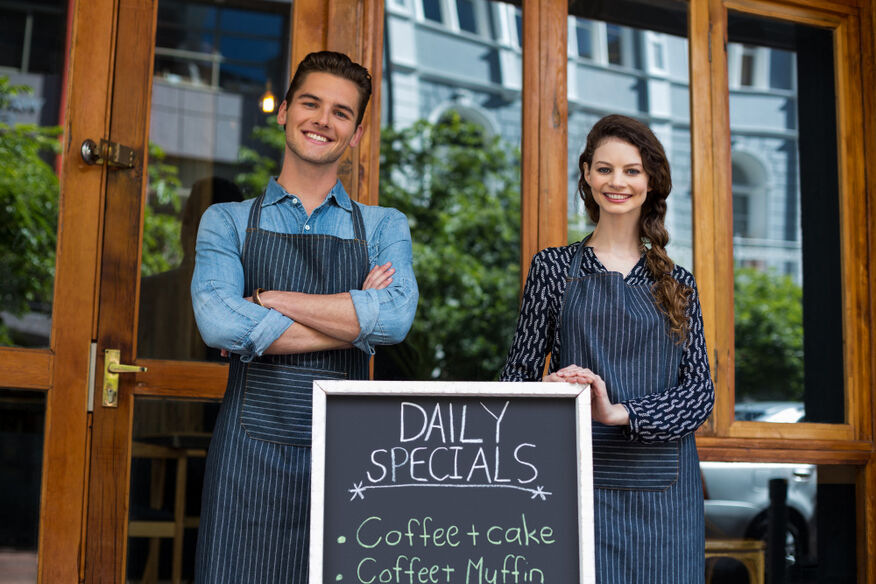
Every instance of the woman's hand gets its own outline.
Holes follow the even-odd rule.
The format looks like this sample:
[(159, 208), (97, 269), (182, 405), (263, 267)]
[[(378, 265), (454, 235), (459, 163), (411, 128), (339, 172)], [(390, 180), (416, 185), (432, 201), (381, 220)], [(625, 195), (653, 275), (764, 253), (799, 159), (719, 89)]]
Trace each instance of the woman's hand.
[(573, 364), (565, 367), (547, 376), (543, 377), (543, 382), (560, 382), (586, 384), (590, 383), (590, 378), (586, 374), (589, 370)]
[(591, 417), (596, 421), (606, 425), (616, 425), (621, 426), (629, 424), (629, 414), (626, 408), (621, 404), (612, 404), (609, 399), (605, 383), (601, 377), (590, 370), (573, 364), (563, 368), (543, 378), (544, 382), (563, 382), (585, 384), (589, 384), (591, 393)]

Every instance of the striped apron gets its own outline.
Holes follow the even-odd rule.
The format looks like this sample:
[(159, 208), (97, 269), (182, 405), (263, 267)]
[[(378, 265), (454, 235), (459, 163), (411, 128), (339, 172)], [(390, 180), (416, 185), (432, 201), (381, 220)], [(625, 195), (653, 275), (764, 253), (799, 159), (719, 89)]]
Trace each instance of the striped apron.
[[(596, 561), (597, 583), (602, 584), (673, 584), (702, 582), (704, 577), (704, 519), (702, 487), (694, 436), (657, 444), (643, 444), (629, 440), (622, 427), (602, 425), (594, 421), (592, 432)], [(676, 344), (670, 336), (665, 318), (656, 306), (649, 280), (629, 284), (618, 272), (604, 272), (581, 275), (581, 264), (585, 247), (581, 244), (570, 265), (561, 314), (559, 368), (574, 364), (591, 369), (605, 380), (610, 402), (615, 403), (662, 391), (677, 384), (683, 346)]]
[[(357, 348), (299, 354), (263, 356), (245, 364), (237, 357), (232, 357), (227, 387), (208, 453), (196, 558), (196, 582), (206, 584), (304, 584), (308, 573), (312, 397), (312, 382), (316, 379), (368, 379), (369, 356)], [(264, 194), (251, 206), (242, 258), (246, 292), (259, 288), (329, 295), (360, 288), (370, 269), (364, 225), (358, 205), (352, 204), (354, 240), (327, 235), (306, 235), (271, 232), (258, 228)]]

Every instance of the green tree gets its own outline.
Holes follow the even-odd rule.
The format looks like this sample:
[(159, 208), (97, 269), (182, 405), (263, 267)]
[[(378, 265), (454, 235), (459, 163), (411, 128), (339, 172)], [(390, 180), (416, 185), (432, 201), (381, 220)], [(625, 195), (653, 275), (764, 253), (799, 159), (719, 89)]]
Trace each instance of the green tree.
[(736, 267), (734, 281), (735, 339), (735, 384), (737, 401), (748, 400), (803, 400), (804, 389), (802, 289), (789, 277), (750, 268)]
[[(52, 299), (55, 260), (59, 183), (50, 161), (61, 150), (57, 138), (61, 130), (57, 127), (42, 127), (32, 124), (8, 124), (0, 121), (0, 282), (0, 301), (4, 310), (19, 315), (34, 309), (47, 312)], [(10, 85), (8, 77), (0, 76), (0, 111), (7, 109), (15, 96), (31, 93), (31, 87)], [(0, 320), (0, 344), (9, 345), (13, 342), (8, 329)]]
[(235, 182), (243, 190), (245, 197), (250, 198), (262, 193), (270, 178), (278, 174), (278, 164), (277, 160), (281, 158), (285, 147), (285, 134), (282, 126), (278, 125), (276, 115), (266, 118), (266, 125), (254, 127), (252, 134), (252, 138), (265, 146), (267, 151), (272, 151), (278, 153), (275, 157), (264, 155), (255, 149), (241, 145), (238, 154), (239, 162), (247, 168), (236, 176)]
[(144, 215), (144, 230), (141, 263), (141, 275), (146, 276), (166, 271), (176, 267), (182, 261), (182, 248), (180, 240), (181, 221), (180, 217), (181, 205), (179, 190), (181, 186), (177, 167), (165, 161), (166, 155), (160, 147), (150, 142), (149, 151), (147, 204)]
[(518, 314), (520, 201), (519, 150), (496, 137), (487, 137), (479, 126), (463, 121), (455, 112), (434, 125), (422, 120), (403, 130), (385, 128), (381, 137), (380, 203), (406, 213), (412, 231), (414, 268), (420, 291), (420, 304), (411, 330), (404, 344), (381, 351), (392, 362), (393, 375), (408, 379), (495, 380), (504, 362), (513, 334)]

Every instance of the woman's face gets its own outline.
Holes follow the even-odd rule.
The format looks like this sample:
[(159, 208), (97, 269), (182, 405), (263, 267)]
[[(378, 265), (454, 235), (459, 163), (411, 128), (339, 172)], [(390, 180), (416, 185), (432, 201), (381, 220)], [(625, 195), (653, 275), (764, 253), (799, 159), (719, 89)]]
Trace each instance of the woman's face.
[(638, 218), (649, 191), (649, 181), (644, 169), (639, 149), (635, 146), (618, 138), (610, 137), (603, 140), (595, 150), (592, 159), (592, 163), (584, 168), (584, 177), (590, 187), (595, 201), (600, 209), (600, 218), (606, 215), (629, 215)]

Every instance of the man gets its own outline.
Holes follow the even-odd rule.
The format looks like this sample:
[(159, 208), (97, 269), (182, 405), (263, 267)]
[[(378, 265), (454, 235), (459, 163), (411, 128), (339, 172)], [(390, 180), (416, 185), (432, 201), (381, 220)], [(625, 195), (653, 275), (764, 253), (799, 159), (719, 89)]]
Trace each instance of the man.
[(229, 381), (208, 454), (196, 563), (196, 583), (303, 583), (307, 582), (312, 380), (328, 378), (366, 379), (373, 345), (399, 343), (409, 331), (419, 296), (411, 265), (412, 254), (409, 230), (404, 215), (393, 209), (365, 206), (351, 201), (337, 177), (340, 160), (347, 148), (357, 146), (363, 133), (362, 118), (371, 93), (371, 78), (366, 69), (338, 52), (308, 54), (297, 69), (278, 114), (278, 123), (284, 125), (286, 145), (280, 174), (256, 200), (211, 206), (204, 214), (199, 231), (192, 293), (195, 315), (205, 343), (231, 354)]

